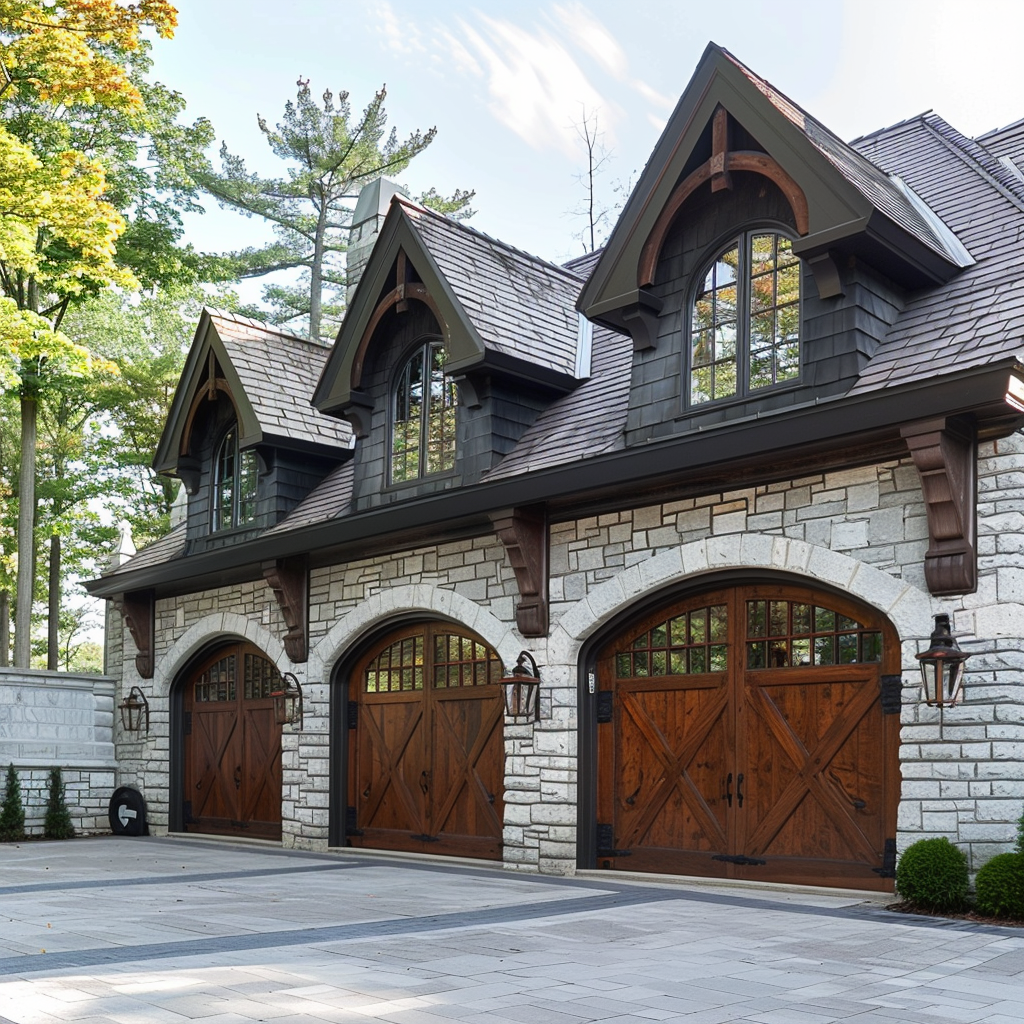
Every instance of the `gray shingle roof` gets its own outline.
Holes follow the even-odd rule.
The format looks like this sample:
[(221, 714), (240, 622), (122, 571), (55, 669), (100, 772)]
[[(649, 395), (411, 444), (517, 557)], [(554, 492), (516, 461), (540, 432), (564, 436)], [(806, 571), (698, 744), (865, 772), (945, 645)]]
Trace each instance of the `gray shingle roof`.
[(881, 167), (906, 179), (975, 255), (977, 262), (948, 283), (912, 296), (852, 390), (854, 394), (933, 377), (954, 367), (966, 369), (1013, 356), (1021, 349), (1024, 324), (1024, 252), (1018, 238), (1024, 227), (1024, 183), (1012, 181), (1013, 175), (979, 144), (961, 135), (939, 117), (929, 114), (857, 141), (857, 148)]
[(348, 448), (352, 431), (346, 422), (322, 414), (311, 406), (310, 399), (329, 352), (327, 348), (279, 328), (228, 312), (207, 310), (265, 435)]
[(511, 247), (465, 225), (403, 201), (406, 212), (455, 295), (488, 349), (525, 359), (564, 374), (574, 375), (578, 326), (575, 302), (584, 280), (578, 274)]
[(335, 469), (281, 521), (265, 532), (269, 535), (286, 532), (329, 520), (343, 515), (351, 509), (354, 480), (354, 461), (350, 460)]
[(180, 523), (168, 533), (139, 551), (119, 566), (104, 573), (103, 576), (112, 576), (163, 563), (173, 561), (184, 553), (186, 538), (186, 530), (185, 523)]
[(943, 238), (883, 170), (864, 157), (855, 145), (847, 144), (818, 121), (732, 55), (725, 51), (726, 55), (780, 112), (803, 133), (815, 148), (874, 206), (911, 235), (955, 264), (960, 265), (960, 254), (951, 249)]

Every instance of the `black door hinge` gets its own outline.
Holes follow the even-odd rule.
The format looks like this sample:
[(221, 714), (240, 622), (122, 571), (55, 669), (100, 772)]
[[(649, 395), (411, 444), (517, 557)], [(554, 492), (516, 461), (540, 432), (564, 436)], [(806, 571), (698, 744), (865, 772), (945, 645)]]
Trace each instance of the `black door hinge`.
[(889, 838), (885, 840), (883, 852), (882, 866), (871, 870), (883, 878), (894, 878), (896, 873), (897, 850), (895, 838)]
[(711, 859), (717, 861), (721, 861), (739, 865), (750, 866), (759, 866), (766, 865), (767, 861), (763, 859), (754, 858), (743, 855), (713, 855)]
[(183, 824), (189, 824), (194, 823), (196, 819), (192, 815), (192, 801), (184, 801), (183, 806)]
[(347, 705), (347, 728), (351, 730), (356, 729), (358, 724), (358, 702), (354, 701), (349, 701)]
[(596, 719), (598, 724), (603, 724), (612, 722), (613, 718), (614, 702), (614, 695), (613, 691), (601, 691), (597, 693), (596, 708)]
[(424, 834), (415, 834), (410, 836), (410, 838), (424, 842), (438, 842), (439, 838), (436, 836), (431, 836)]
[(902, 677), (898, 675), (882, 675), (881, 680), (881, 686), (880, 703), (883, 714), (900, 714), (902, 705)]
[(190, 735), (192, 731), (192, 712), (185, 712), (183, 718), (183, 735), (186, 736)]
[(357, 827), (357, 808), (349, 805), (346, 809), (345, 836), (363, 836), (364, 832)]
[(614, 825), (599, 823), (596, 827), (597, 849), (596, 853), (598, 857), (623, 857), (632, 855), (629, 849), (614, 849)]

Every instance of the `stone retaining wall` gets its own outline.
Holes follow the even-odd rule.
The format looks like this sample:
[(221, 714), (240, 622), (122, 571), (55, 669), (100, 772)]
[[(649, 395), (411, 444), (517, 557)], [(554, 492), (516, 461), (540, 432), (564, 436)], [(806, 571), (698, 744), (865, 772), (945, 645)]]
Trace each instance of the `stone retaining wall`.
[(87, 833), (109, 831), (107, 816), (109, 800), (116, 786), (116, 765), (113, 740), (114, 695), (117, 682), (112, 677), (0, 668), (0, 774), (12, 763), (19, 772), (28, 834), (42, 834), (47, 796), (47, 784), (50, 768), (60, 767), (65, 785), (66, 800), (76, 832)]

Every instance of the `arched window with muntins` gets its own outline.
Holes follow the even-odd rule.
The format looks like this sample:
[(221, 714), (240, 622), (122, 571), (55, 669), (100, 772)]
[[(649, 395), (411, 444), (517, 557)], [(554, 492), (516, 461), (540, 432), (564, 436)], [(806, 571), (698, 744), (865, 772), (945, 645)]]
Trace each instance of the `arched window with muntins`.
[(213, 530), (225, 530), (255, 521), (258, 471), (256, 452), (252, 449), (239, 451), (237, 426), (233, 426), (224, 436), (218, 448), (214, 463), (214, 478), (211, 525)]
[(429, 341), (417, 348), (402, 366), (393, 390), (390, 483), (403, 483), (454, 469), (456, 449), (456, 385), (444, 374), (444, 351), (442, 341)]
[(688, 387), (688, 405), (696, 406), (753, 393), (800, 378), (800, 264), (792, 249), (792, 240), (785, 235), (771, 230), (755, 230), (746, 232), (722, 249), (702, 276), (691, 310)]

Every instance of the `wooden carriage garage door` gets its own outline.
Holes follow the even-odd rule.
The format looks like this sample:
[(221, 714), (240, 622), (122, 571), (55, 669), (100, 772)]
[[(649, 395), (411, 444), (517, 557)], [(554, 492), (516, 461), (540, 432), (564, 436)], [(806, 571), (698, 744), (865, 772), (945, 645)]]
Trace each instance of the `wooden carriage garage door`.
[(793, 587), (747, 586), (703, 594), (635, 623), (601, 651), (598, 668), (598, 866), (624, 869), (891, 890), (898, 787), (899, 676), (899, 647), (892, 627), (872, 611), (833, 595)]
[(346, 835), (353, 846), (391, 849), (493, 859), (501, 859), (502, 799), (504, 777), (503, 702), (498, 683), (503, 667), (495, 652), (478, 639), (448, 624), (430, 623), (399, 630), (374, 646), (356, 667), (351, 678), (349, 724), (356, 731), (351, 735)]
[(184, 697), (184, 826), (187, 831), (281, 839), (281, 728), (275, 721), (271, 695), (280, 678), (273, 664), (253, 645), (235, 644), (218, 649), (197, 666), (186, 686)]

